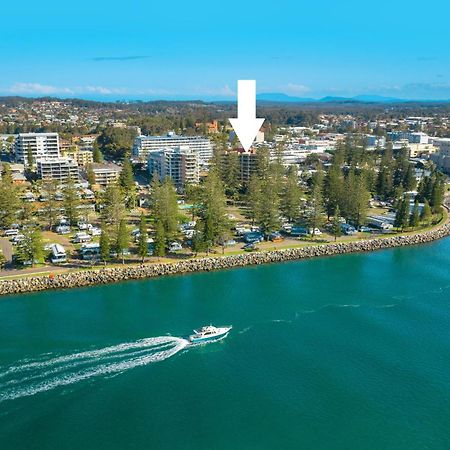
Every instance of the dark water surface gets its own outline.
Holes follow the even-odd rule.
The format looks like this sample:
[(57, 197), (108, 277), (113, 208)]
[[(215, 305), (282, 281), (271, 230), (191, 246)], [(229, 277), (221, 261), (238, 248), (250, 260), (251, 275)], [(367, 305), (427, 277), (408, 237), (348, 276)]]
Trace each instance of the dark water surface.
[[(0, 450), (57, 449), (68, 450), (121, 449), (450, 449), (450, 238), (423, 246), (210, 273), (205, 273), (65, 291), (0, 298)], [(234, 325), (227, 339), (204, 346), (189, 347), (183, 339), (194, 328), (208, 323)]]

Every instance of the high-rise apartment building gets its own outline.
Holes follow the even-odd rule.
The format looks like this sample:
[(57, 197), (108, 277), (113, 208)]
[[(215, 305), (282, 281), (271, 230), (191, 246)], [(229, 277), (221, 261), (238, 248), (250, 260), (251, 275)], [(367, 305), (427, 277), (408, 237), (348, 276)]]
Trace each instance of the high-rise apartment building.
[(38, 177), (43, 180), (56, 180), (62, 182), (66, 182), (70, 179), (77, 181), (79, 180), (79, 171), (78, 164), (73, 160), (69, 158), (42, 158), (37, 160), (37, 169)]
[(157, 173), (161, 181), (167, 177), (171, 178), (177, 188), (181, 188), (187, 183), (199, 183), (199, 157), (198, 152), (192, 149), (188, 145), (175, 148), (169, 148), (158, 151), (153, 151), (148, 154), (148, 168), (150, 175)]
[(15, 141), (15, 157), (17, 162), (24, 163), (28, 163), (30, 153), (35, 164), (40, 159), (60, 158), (59, 139), (58, 133), (19, 133)]
[(200, 136), (179, 136), (169, 132), (166, 136), (140, 136), (136, 137), (133, 149), (133, 156), (140, 159), (146, 159), (150, 153), (166, 149), (170, 149), (187, 146), (194, 152), (198, 153), (200, 164), (205, 164), (211, 159), (213, 152), (212, 142), (208, 139)]

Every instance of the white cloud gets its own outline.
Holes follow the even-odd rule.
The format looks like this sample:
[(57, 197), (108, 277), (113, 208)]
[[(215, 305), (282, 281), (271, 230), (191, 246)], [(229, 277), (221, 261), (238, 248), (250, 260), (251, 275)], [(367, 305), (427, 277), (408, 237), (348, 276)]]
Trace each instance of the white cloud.
[(21, 95), (72, 95), (70, 96), (86, 94), (109, 95), (128, 95), (132, 96), (141, 95), (155, 96), (176, 95), (176, 93), (163, 89), (141, 88), (134, 89), (99, 86), (93, 85), (65, 87), (33, 83), (17, 82), (3, 91), (10, 94)]
[(39, 94), (44, 95), (59, 94), (63, 93), (68, 94), (73, 94), (75, 93), (72, 89), (65, 87), (62, 88), (54, 86), (49, 85), (45, 85), (37, 83), (28, 83), (18, 82), (11, 86), (7, 91), (14, 94)]
[(296, 95), (300, 94), (304, 94), (310, 92), (311, 90), (309, 87), (301, 84), (292, 83), (288, 83), (287, 85), (282, 86), (283, 93), (284, 92), (290, 94), (296, 94)]
[(231, 97), (236, 96), (236, 92), (232, 90), (228, 84), (225, 85), (221, 87), (212, 87), (214, 88), (207, 87), (198, 87), (193, 90), (193, 94), (195, 95), (218, 96), (222, 96)]

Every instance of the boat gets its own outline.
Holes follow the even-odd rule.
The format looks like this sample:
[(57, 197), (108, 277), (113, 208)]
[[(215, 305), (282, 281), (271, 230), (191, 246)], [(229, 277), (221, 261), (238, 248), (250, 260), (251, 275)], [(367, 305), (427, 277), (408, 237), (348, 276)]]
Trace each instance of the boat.
[(193, 330), (195, 333), (189, 336), (189, 341), (192, 343), (197, 343), (202, 342), (211, 341), (223, 338), (228, 334), (232, 327), (232, 326), (215, 327), (211, 325), (201, 327), (197, 330)]

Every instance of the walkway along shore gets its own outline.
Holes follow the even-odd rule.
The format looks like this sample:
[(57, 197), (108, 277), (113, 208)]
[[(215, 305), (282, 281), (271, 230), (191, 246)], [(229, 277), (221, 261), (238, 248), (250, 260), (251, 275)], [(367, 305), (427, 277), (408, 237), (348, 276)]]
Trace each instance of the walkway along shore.
[(437, 228), (421, 233), (402, 235), (384, 238), (363, 240), (355, 242), (325, 244), (308, 246), (300, 248), (284, 249), (227, 256), (195, 258), (178, 262), (162, 263), (155, 263), (140, 265), (129, 265), (118, 267), (59, 274), (52, 276), (40, 276), (0, 281), (0, 295), (5, 295), (40, 291), (52, 289), (63, 289), (119, 282), (127, 280), (135, 280), (170, 275), (217, 270), (279, 262), (299, 260), (309, 258), (369, 251), (427, 243), (450, 235), (450, 223), (448, 222)]

